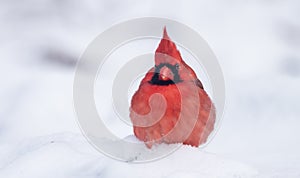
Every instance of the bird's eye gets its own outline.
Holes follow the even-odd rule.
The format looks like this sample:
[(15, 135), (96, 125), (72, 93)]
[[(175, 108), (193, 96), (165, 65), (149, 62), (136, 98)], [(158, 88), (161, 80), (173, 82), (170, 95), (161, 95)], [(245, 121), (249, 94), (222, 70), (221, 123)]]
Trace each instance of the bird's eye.
[(179, 70), (179, 64), (176, 64), (175, 66), (176, 70)]

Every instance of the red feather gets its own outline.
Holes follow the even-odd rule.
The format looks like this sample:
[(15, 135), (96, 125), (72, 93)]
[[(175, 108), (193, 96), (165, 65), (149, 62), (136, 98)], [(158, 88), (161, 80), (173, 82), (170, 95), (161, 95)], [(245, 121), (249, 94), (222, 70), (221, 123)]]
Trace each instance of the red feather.
[(135, 93), (131, 100), (130, 117), (134, 127), (134, 133), (137, 138), (145, 142), (149, 149), (155, 143), (181, 143), (194, 146), (198, 146), (205, 142), (214, 128), (215, 118), (215, 107), (207, 94), (204, 90), (200, 81), (193, 70), (183, 60), (174, 42), (172, 42), (167, 33), (165, 27), (163, 37), (155, 53), (155, 68), (151, 68), (141, 82), (139, 88)]

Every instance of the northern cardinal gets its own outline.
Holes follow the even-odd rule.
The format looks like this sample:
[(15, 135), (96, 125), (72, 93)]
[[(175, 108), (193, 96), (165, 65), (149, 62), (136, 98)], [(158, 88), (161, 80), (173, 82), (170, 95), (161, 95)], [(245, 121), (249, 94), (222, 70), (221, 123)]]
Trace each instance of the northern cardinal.
[(165, 143), (169, 144), (176, 143), (181, 143), (197, 147), (205, 142), (214, 128), (215, 118), (215, 108), (211, 100), (205, 91), (202, 84), (191, 67), (184, 62), (174, 42), (172, 42), (168, 35), (165, 27), (162, 39), (155, 53), (155, 66), (151, 68), (142, 80), (138, 89), (132, 97), (130, 111), (130, 117), (133, 124), (135, 136), (140, 140), (145, 142), (148, 148), (151, 148), (154, 143)]

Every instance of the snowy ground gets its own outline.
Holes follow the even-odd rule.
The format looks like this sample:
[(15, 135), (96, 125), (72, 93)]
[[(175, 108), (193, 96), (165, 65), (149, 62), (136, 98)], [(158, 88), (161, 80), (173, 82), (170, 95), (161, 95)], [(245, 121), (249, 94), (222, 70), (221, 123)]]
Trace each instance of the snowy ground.
[[(0, 168), (0, 177), (122, 177), (136, 177), (153, 174), (153, 177), (285, 177), (293, 178), (300, 177), (300, 139), (299, 122), (300, 55), (299, 49), (300, 45), (300, 2), (296, 0), (277, 1), (271, 0), (237, 1), (233, 0), (221, 1), (196, 1), (192, 3), (181, 1), (145, 1), (141, 2), (127, 1), (96, 1), (90, 0), (76, 3), (70, 0), (56, 1), (47, 0), (43, 1), (23, 0), (25, 1), (0, 1), (0, 8)], [(218, 58), (223, 70), (227, 88), (226, 111), (218, 132), (208, 146), (201, 150), (184, 146), (172, 155), (158, 161), (145, 164), (136, 164), (114, 161), (98, 152), (84, 139), (76, 122), (72, 101), (72, 87), (76, 60), (95, 36), (117, 22), (143, 16), (155, 16), (171, 18), (186, 24), (198, 31), (207, 41)]]

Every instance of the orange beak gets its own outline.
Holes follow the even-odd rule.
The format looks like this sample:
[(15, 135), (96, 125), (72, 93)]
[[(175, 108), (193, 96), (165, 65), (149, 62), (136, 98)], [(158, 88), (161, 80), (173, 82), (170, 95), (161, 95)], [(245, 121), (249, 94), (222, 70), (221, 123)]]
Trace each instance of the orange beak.
[(168, 67), (164, 66), (165, 67), (161, 68), (160, 73), (160, 78), (158, 79), (165, 81), (169, 80), (173, 80), (174, 79), (174, 75), (173, 73)]

